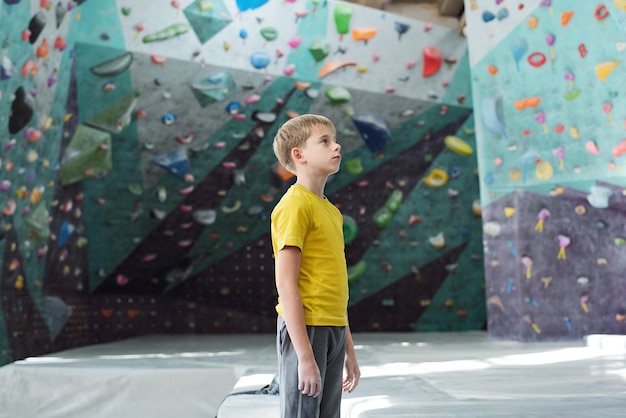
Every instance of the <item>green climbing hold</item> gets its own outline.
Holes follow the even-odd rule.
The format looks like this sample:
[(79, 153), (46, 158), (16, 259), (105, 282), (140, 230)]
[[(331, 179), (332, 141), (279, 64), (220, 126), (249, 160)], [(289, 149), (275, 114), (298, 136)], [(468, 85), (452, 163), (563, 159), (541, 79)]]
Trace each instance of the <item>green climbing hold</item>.
[(378, 228), (383, 228), (388, 225), (391, 220), (392, 216), (392, 213), (387, 207), (383, 206), (374, 213), (373, 218), (374, 222)]
[(266, 27), (261, 29), (260, 33), (263, 38), (267, 41), (272, 41), (276, 39), (278, 35), (278, 31), (273, 27)]
[(395, 189), (391, 194), (387, 200), (384, 206), (388, 209), (393, 213), (395, 213), (399, 208), (402, 202), (403, 197), (403, 193), (401, 190)]
[(123, 72), (130, 67), (133, 61), (133, 52), (125, 52), (125, 53), (91, 67), (90, 71), (94, 74), (101, 77), (109, 77), (117, 75)]
[(343, 217), (343, 229), (344, 241), (346, 245), (352, 243), (356, 237), (358, 233), (358, 227), (357, 223), (355, 219), (349, 216), (344, 214)]
[(163, 41), (183, 34), (189, 31), (190, 26), (184, 23), (178, 23), (169, 26), (156, 32), (147, 35), (142, 38), (142, 43), (147, 43)]
[(352, 14), (353, 10), (350, 5), (346, 4), (338, 3), (335, 7), (333, 14), (337, 32), (340, 36), (349, 33), (350, 27), (350, 21)]
[(319, 39), (312, 42), (308, 49), (311, 54), (316, 62), (321, 61), (329, 55), (330, 51), (330, 44), (325, 40), (321, 40)]
[(569, 92), (563, 95), (563, 96), (567, 101), (571, 101), (575, 99), (581, 94), (581, 90), (572, 90), (574, 91), (569, 91)]
[(358, 261), (355, 265), (348, 267), (348, 282), (350, 283), (354, 281), (359, 279), (365, 272), (367, 265), (367, 263), (363, 260)]
[(133, 183), (128, 185), (128, 190), (134, 195), (138, 196), (142, 194), (142, 189), (141, 185), (136, 183)]
[(389, 224), (394, 213), (399, 209), (402, 202), (403, 197), (403, 193), (401, 190), (395, 189), (388, 198), (384, 205), (375, 212), (373, 216), (373, 221), (379, 228), (383, 228)]
[(326, 90), (325, 94), (331, 103), (332, 104), (340, 104), (349, 102), (351, 99), (351, 95), (349, 91), (345, 88), (340, 86), (336, 86)]
[(362, 162), (360, 158), (355, 158), (345, 162), (345, 166), (347, 171), (351, 174), (354, 175), (358, 175), (362, 173), (363, 171), (363, 167)]

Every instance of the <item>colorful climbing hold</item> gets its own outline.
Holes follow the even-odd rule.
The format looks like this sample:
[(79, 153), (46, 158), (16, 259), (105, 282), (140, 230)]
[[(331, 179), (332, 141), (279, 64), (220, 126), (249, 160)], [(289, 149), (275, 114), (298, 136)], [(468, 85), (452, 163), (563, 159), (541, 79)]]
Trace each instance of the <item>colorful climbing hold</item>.
[(114, 76), (123, 72), (130, 67), (133, 61), (133, 52), (126, 52), (122, 54), (98, 64), (91, 67), (90, 70), (93, 74), (102, 77), (109, 77)]
[(562, 12), (561, 17), (561, 25), (563, 26), (567, 26), (571, 20), (574, 14), (574, 11), (572, 10), (568, 11), (566, 11)]
[(444, 248), (446, 244), (444, 232), (440, 232), (434, 236), (430, 236), (428, 239), (429, 243), (435, 248), (439, 249)]
[(188, 32), (190, 28), (189, 24), (181, 23), (177, 23), (168, 26), (162, 29), (147, 35), (142, 38), (142, 42), (145, 43), (159, 42), (167, 40), (184, 34)]
[(330, 44), (325, 40), (317, 39), (312, 42), (308, 49), (311, 55), (314, 59), (316, 63), (323, 60), (329, 55), (330, 51)]
[(524, 38), (520, 38), (511, 43), (510, 49), (515, 61), (517, 71), (520, 72), (520, 62), (521, 58), (525, 55), (528, 49), (528, 41)]
[(336, 86), (326, 90), (325, 93), (326, 97), (329, 99), (330, 103), (335, 105), (349, 102), (351, 99), (351, 95), (349, 91), (345, 88), (341, 86)]
[(566, 253), (565, 249), (570, 245), (571, 241), (569, 237), (565, 235), (559, 234), (557, 237), (559, 244), (560, 249), (559, 250), (557, 257), (557, 259), (561, 260), (565, 260), (566, 258)]
[(605, 81), (610, 74), (618, 67), (619, 63), (618, 61), (607, 61), (605, 62), (598, 63), (595, 67), (596, 72), (597, 76), (601, 81)]
[(324, 64), (320, 69), (317, 75), (319, 79), (320, 78), (324, 77), (337, 70), (349, 66), (355, 66), (357, 65), (356, 61), (331, 61)]
[(410, 29), (410, 25), (406, 23), (396, 21), (395, 23), (394, 21), (394, 28), (398, 34), (398, 40), (401, 40), (403, 34), (405, 34)]
[(538, 106), (541, 102), (541, 97), (526, 97), (528, 98), (521, 99), (514, 102), (514, 107), (519, 111), (520, 111), (526, 108), (533, 108)]
[(488, 221), (490, 222), (485, 222), (483, 225), (483, 232), (487, 235), (493, 237), (495, 237), (499, 235), (501, 231), (501, 226), (499, 223), (492, 221)]
[(425, 78), (433, 75), (437, 73), (441, 67), (443, 59), (441, 51), (437, 47), (431, 46), (423, 48), (422, 52), (423, 58), (423, 67), (422, 74)]
[(250, 58), (250, 62), (253, 67), (257, 69), (263, 69), (267, 67), (269, 65), (270, 61), (270, 57), (268, 53), (264, 51), (256, 51), (251, 54)]
[(375, 28), (354, 28), (356, 29), (352, 29), (352, 36), (353, 40), (358, 41), (364, 41), (365, 45), (367, 45), (367, 42), (374, 37), (377, 33), (377, 29)]
[(340, 41), (343, 41), (343, 36), (349, 32), (350, 25), (350, 21), (352, 14), (353, 10), (351, 6), (347, 4), (339, 3), (335, 5), (333, 15), (337, 32), (340, 36)]
[(444, 186), (448, 181), (449, 178), (447, 172), (441, 169), (435, 168), (429, 174), (422, 179), (423, 183), (430, 187), (437, 188)]
[(456, 136), (449, 135), (444, 138), (444, 143), (448, 149), (460, 155), (464, 156), (468, 156), (472, 154), (474, 149), (470, 146), (467, 142)]
[(551, 164), (547, 161), (543, 161), (538, 164), (537, 165), (535, 172), (536, 177), (540, 180), (544, 180), (544, 181), (548, 180), (552, 177), (553, 173), (553, 169)]

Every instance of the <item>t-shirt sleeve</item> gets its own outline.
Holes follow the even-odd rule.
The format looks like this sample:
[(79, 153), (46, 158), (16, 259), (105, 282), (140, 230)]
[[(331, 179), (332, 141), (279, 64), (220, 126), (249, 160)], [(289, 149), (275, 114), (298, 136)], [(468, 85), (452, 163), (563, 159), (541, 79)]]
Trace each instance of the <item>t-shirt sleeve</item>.
[(297, 247), (301, 250), (303, 249), (305, 236), (308, 228), (308, 218), (305, 205), (298, 199), (291, 199), (288, 205), (283, 205), (274, 212), (272, 218), (273, 232), (278, 252), (286, 246), (293, 246)]

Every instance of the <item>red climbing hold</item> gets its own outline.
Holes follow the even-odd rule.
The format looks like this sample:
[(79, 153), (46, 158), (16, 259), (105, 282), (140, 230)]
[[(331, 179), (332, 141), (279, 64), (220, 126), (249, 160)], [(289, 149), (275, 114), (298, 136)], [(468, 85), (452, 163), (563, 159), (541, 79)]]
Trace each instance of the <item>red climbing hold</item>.
[(431, 46), (423, 48), (423, 57), (424, 63), (422, 75), (425, 77), (431, 76), (438, 72), (442, 64), (442, 52), (436, 47)]

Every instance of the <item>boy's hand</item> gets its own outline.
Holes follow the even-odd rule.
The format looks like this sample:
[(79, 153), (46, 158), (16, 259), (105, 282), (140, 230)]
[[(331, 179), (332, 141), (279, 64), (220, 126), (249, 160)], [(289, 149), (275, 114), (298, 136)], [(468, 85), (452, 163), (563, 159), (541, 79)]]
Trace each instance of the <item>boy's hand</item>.
[(344, 365), (346, 377), (343, 381), (342, 386), (344, 392), (352, 392), (358, 385), (360, 377), (360, 370), (357, 362), (356, 357), (353, 353), (346, 353), (346, 357)]
[(298, 388), (302, 394), (314, 397), (318, 397), (321, 392), (321, 377), (319, 369), (314, 359), (311, 360), (299, 362), (298, 367), (298, 380), (299, 378)]

